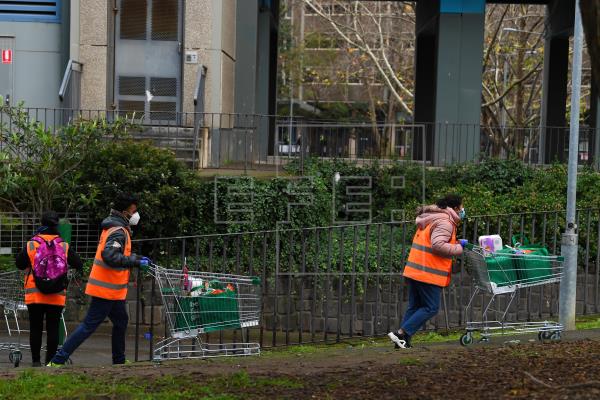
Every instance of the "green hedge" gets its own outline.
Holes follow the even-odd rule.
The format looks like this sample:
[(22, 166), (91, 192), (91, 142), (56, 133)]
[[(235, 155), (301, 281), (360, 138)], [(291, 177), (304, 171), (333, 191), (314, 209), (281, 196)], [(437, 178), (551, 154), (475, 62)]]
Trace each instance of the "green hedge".
[[(347, 195), (348, 186), (371, 184), (371, 215), (374, 222), (383, 222), (400, 219), (403, 209), (408, 220), (412, 219), (416, 208), (422, 202), (423, 171), (420, 165), (399, 162), (391, 165), (377, 165), (360, 166), (338, 161), (307, 160), (304, 164), (304, 175), (309, 178), (301, 178), (297, 163), (286, 166), (291, 178), (256, 179), (249, 177), (239, 178), (237, 192), (229, 190), (222, 180), (218, 186), (213, 179), (202, 178), (176, 160), (170, 151), (158, 149), (150, 144), (130, 141), (103, 142), (99, 148), (78, 167), (77, 172), (69, 175), (67, 188), (76, 200), (75, 206), (56, 200), (54, 207), (90, 213), (95, 224), (107, 215), (114, 196), (121, 189), (140, 194), (142, 219), (136, 237), (151, 237), (206, 234), (274, 229), (277, 225), (287, 227), (327, 226), (340, 221), (365, 219), (368, 215), (349, 212), (343, 205), (349, 202), (367, 201), (366, 197), (352, 197)], [(426, 202), (430, 203), (449, 192), (463, 194), (468, 215), (560, 210), (566, 207), (566, 166), (556, 165), (546, 168), (531, 168), (518, 161), (486, 160), (478, 164), (466, 164), (440, 169), (428, 168), (424, 173)], [(597, 206), (600, 202), (600, 174), (586, 169), (579, 173), (578, 205), (583, 208)], [(234, 207), (227, 211), (227, 204), (242, 202), (252, 211), (253, 218), (249, 220)], [(246, 220), (245, 223), (220, 223), (214, 219), (216, 214), (218, 220)], [(343, 177), (339, 184), (333, 183), (336, 172)], [(215, 189), (220, 206), (215, 214)], [(392, 180), (397, 185), (404, 181), (403, 188), (393, 187)], [(335, 190), (336, 204), (332, 201)]]

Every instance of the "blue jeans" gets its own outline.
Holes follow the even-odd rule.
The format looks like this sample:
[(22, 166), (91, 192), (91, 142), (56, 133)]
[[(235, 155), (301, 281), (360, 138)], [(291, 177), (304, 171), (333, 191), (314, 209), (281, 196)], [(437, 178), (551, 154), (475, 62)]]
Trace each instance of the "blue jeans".
[(125, 364), (125, 338), (128, 321), (128, 316), (125, 305), (125, 300), (108, 300), (96, 297), (92, 297), (91, 303), (84, 321), (77, 328), (67, 339), (60, 350), (56, 354), (51, 361), (59, 364), (63, 364), (68, 360), (70, 356), (89, 336), (91, 336), (101, 323), (108, 317), (111, 321), (113, 325), (112, 334), (112, 354), (113, 364)]
[(410, 279), (407, 278), (409, 286), (409, 304), (405, 314), (400, 328), (409, 336), (413, 336), (428, 320), (436, 315), (439, 310), (442, 288), (438, 286)]

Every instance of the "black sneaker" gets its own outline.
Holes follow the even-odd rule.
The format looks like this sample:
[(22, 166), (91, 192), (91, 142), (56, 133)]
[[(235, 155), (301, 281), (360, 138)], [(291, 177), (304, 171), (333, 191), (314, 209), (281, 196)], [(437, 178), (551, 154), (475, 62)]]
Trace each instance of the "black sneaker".
[(394, 344), (396, 349), (403, 348), (401, 349), (411, 348), (410, 339), (406, 334), (400, 334), (396, 332), (391, 332), (387, 335)]
[(32, 367), (37, 368), (37, 367), (41, 367), (42, 365), (40, 361), (36, 361), (32, 362)]

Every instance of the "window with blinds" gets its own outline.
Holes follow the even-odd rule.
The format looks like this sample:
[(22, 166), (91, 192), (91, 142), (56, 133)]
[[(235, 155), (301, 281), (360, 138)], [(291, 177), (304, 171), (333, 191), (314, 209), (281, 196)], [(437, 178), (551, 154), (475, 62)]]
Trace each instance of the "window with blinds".
[(0, 20), (6, 21), (39, 22), (46, 22), (59, 23), (61, 16), (60, 10), (61, 8), (61, 0), (50, 1), (40, 0), (0, 0)]

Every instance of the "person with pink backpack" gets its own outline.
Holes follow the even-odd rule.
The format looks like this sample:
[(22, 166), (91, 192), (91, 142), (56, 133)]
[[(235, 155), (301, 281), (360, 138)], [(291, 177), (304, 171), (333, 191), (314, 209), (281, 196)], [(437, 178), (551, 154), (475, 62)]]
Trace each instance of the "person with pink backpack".
[(42, 225), (17, 256), (16, 261), (17, 268), (26, 271), (25, 278), (25, 300), (28, 310), (30, 326), (30, 347), (32, 355), (32, 367), (41, 367), (41, 350), (44, 319), (46, 320), (47, 343), (46, 350), (46, 361), (44, 365), (50, 361), (57, 351), (59, 338), (59, 327), (62, 311), (66, 303), (66, 291), (68, 283), (67, 271), (69, 267), (82, 271), (83, 264), (77, 253), (59, 236), (58, 227), (59, 218), (56, 212), (48, 211), (43, 214), (41, 220)]

